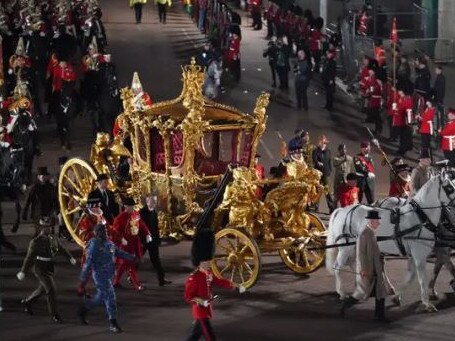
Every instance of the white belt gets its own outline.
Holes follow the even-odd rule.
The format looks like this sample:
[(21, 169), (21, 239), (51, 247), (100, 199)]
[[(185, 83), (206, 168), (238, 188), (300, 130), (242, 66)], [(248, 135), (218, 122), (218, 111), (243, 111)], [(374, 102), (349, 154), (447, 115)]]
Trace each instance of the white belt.
[(443, 136), (444, 138), (448, 138), (449, 140), (449, 150), (452, 151), (454, 146), (453, 144), (455, 137), (455, 135), (451, 135), (449, 136)]
[(407, 114), (406, 116), (407, 120), (407, 124), (411, 124), (413, 122), (412, 113), (412, 109), (406, 109)]
[(381, 98), (381, 96), (376, 95), (372, 95), (372, 98)]
[(433, 135), (433, 124), (432, 120), (427, 121), (428, 125), (429, 123), (430, 131), (430, 135)]
[(37, 256), (36, 259), (42, 261), (48, 262), (52, 261), (52, 258), (43, 257), (39, 256)]

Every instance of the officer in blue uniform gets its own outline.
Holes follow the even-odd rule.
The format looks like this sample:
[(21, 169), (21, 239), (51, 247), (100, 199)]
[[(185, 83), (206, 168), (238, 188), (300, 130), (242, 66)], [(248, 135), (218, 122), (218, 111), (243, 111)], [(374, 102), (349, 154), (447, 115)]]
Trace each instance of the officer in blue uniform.
[(86, 260), (82, 269), (80, 281), (85, 283), (91, 272), (97, 290), (96, 294), (93, 298), (86, 300), (84, 305), (80, 308), (78, 313), (82, 323), (87, 324), (86, 314), (95, 307), (101, 305), (105, 305), (110, 323), (110, 332), (119, 333), (122, 331), (117, 322), (117, 316), (116, 297), (112, 281), (115, 271), (115, 257), (118, 257), (129, 260), (136, 260), (135, 256), (118, 249), (112, 242), (107, 239), (107, 233), (105, 225), (99, 224), (94, 227), (95, 233), (95, 237), (89, 240), (86, 249)]

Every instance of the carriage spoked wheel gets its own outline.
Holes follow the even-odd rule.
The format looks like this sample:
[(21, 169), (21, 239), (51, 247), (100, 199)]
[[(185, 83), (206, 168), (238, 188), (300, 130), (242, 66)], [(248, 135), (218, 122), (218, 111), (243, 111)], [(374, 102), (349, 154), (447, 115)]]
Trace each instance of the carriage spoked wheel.
[(96, 173), (93, 167), (87, 162), (81, 159), (74, 158), (67, 161), (62, 168), (59, 179), (58, 188), (58, 195), (61, 215), (68, 230), (73, 238), (82, 247), (85, 245), (80, 237), (80, 232), (78, 227), (85, 214), (83, 210), (86, 204), (89, 193), (95, 188)]
[(225, 228), (216, 233), (215, 238), (215, 254), (212, 263), (212, 269), (215, 275), (228, 279), (238, 284), (249, 288), (253, 286), (257, 280), (261, 269), (261, 263), (259, 249), (255, 241), (242, 231), (232, 228)]
[(324, 238), (326, 229), (325, 229), (324, 225), (320, 219), (312, 213), (306, 212), (310, 219), (310, 222), (308, 227), (301, 239), (302, 241), (291, 246), (290, 247), (279, 250), (280, 257), (288, 268), (297, 273), (306, 274), (314, 271), (323, 263), (325, 255), (325, 249), (320, 249), (312, 250), (313, 247), (322, 247), (326, 244)]

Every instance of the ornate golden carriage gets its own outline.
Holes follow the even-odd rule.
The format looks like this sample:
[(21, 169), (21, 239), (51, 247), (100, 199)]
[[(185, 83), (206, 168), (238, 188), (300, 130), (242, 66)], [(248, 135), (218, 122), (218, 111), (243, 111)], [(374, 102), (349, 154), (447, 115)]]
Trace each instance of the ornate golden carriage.
[[(292, 172), (292, 167), (288, 167), (288, 177), (276, 180), (260, 180), (255, 177), (254, 159), (258, 143), (266, 127), (266, 111), (269, 101), (269, 95), (263, 92), (258, 98), (253, 113), (249, 115), (232, 108), (208, 100), (202, 95), (203, 70), (193, 61), (183, 68), (183, 89), (180, 96), (176, 99), (147, 106), (140, 102), (140, 96), (127, 88), (122, 90), (124, 113), (118, 117), (118, 132), (113, 140), (106, 134), (98, 134), (97, 141), (93, 144), (90, 162), (79, 159), (71, 159), (63, 166), (59, 181), (59, 197), (62, 216), (71, 234), (79, 244), (83, 246), (78, 225), (84, 214), (84, 209), (89, 192), (94, 188), (97, 174), (106, 173), (110, 175), (110, 187), (119, 196), (132, 196), (138, 203), (146, 193), (156, 193), (159, 199), (161, 236), (177, 238), (193, 235), (195, 222), (207, 203), (213, 196), (223, 175), (231, 164), (235, 164), (234, 181), (227, 188), (223, 202), (216, 210), (213, 221), (216, 231), (217, 253), (213, 263), (214, 272), (250, 286), (254, 284), (260, 271), (260, 251), (269, 252), (278, 250), (286, 265), (294, 271), (302, 273), (313, 271), (323, 262), (323, 253), (307, 253), (304, 248), (319, 237), (324, 230), (322, 222), (315, 216), (304, 212), (307, 203), (319, 197), (321, 190), (317, 171), (295, 167), (295, 177)], [(269, 185), (273, 182), (277, 187), (267, 194), (264, 200), (249, 198), (257, 186)], [(119, 169), (120, 164), (128, 165), (128, 176), (121, 177)], [(237, 220), (230, 217), (237, 216)]]

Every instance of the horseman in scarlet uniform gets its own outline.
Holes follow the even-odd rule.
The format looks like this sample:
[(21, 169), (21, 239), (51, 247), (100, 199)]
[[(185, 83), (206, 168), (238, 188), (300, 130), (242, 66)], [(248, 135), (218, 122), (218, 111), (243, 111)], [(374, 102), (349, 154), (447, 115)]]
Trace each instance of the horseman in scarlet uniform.
[(448, 122), (440, 132), (441, 140), (441, 148), (444, 154), (444, 157), (449, 160), (449, 166), (455, 167), (455, 108), (450, 108), (447, 115), (448, 119)]
[[(125, 208), (114, 220), (112, 231), (114, 243), (122, 250), (133, 255), (138, 259), (142, 259), (143, 251), (142, 239), (145, 239), (149, 244), (152, 240), (149, 230), (142, 221), (139, 213), (133, 210), (136, 203), (130, 198), (126, 198), (123, 203)], [(120, 281), (124, 272), (128, 270), (129, 279), (136, 290), (141, 291), (145, 289), (138, 278), (137, 269), (137, 263), (135, 262), (123, 259), (118, 259), (116, 266), (116, 273), (113, 282), (114, 287), (120, 286)]]
[(211, 260), (213, 256), (215, 248), (215, 243), (213, 231), (205, 229), (199, 230), (193, 240), (192, 253), (192, 262), (196, 269), (190, 275), (186, 280), (185, 285), (184, 297), (186, 302), (192, 306), (192, 313), (194, 321), (191, 333), (187, 340), (199, 340), (203, 335), (206, 340), (215, 340), (216, 338), (210, 322), (212, 315), (212, 303), (215, 298), (212, 291), (214, 286), (233, 290), (237, 288), (241, 294), (245, 291), (244, 287), (233, 282), (216, 276), (211, 270)]

